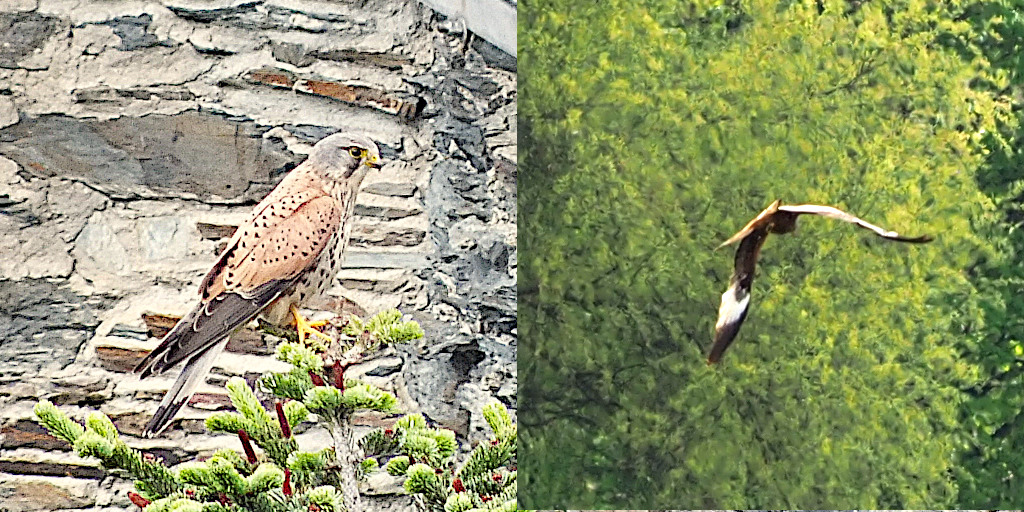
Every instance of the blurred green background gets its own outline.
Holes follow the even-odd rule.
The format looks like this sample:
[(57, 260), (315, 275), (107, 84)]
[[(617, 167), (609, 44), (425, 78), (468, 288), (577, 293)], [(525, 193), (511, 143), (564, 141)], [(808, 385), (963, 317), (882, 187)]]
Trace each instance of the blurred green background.
[[(1022, 238), (1024, 171), (1019, 153), (1024, 17), (1010, 2), (813, 2), (629, 0), (520, 0), (520, 117), (519, 244), (520, 412), (523, 508), (828, 509), (1019, 508), (1024, 505), (1024, 318)], [(719, 301), (731, 274), (734, 249), (712, 250), (775, 199), (833, 205), (905, 235), (934, 234), (936, 242), (919, 246), (887, 242), (847, 224), (804, 216), (795, 234), (769, 237), (759, 265), (748, 319), (720, 366), (705, 365)]]

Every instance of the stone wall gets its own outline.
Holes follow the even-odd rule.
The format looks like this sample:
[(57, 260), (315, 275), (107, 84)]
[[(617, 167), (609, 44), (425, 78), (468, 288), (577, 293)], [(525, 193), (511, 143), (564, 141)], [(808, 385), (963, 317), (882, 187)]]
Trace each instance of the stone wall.
[[(151, 441), (136, 437), (175, 375), (139, 380), (128, 370), (159, 341), (161, 315), (183, 315), (196, 301), (198, 284), (236, 224), (299, 161), (314, 141), (340, 129), (363, 132), (378, 141), (387, 165), (364, 181), (345, 267), (320, 309), (370, 313), (394, 306), (420, 321), (428, 335), (423, 342), (390, 350), (350, 371), (397, 394), (402, 408), (456, 431), (465, 451), (484, 436), (480, 407), (495, 397), (515, 411), (516, 139), (516, 60), (421, 4), (405, 0), (105, 0), (0, 0), (0, 510), (125, 510), (128, 483), (105, 475), (93, 462), (77, 458), (33, 422), (31, 407), (44, 396), (78, 419), (96, 408), (111, 416), (132, 445), (175, 463), (237, 445), (237, 439), (205, 434), (201, 419), (227, 402), (222, 385), (233, 374), (253, 379), (262, 371), (278, 368), (266, 337), (244, 330), (218, 360), (205, 385), (167, 433)], [(367, 483), (372, 508), (404, 509), (411, 503), (385, 475)], [(368, 414), (358, 420), (367, 429), (393, 420)], [(322, 440), (323, 432), (307, 426), (299, 442)]]

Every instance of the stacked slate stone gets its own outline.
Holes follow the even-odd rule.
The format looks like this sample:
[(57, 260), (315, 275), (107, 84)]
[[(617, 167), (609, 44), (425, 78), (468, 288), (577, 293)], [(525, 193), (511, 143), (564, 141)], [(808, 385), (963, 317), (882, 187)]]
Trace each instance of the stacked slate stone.
[[(173, 464), (236, 446), (237, 439), (207, 434), (201, 419), (228, 406), (224, 383), (235, 375), (250, 381), (282, 364), (271, 357), (273, 339), (249, 328), (233, 340), (194, 399), (164, 436), (149, 440), (136, 437), (174, 376), (137, 380), (129, 371), (175, 320), (195, 303), (198, 284), (239, 221), (303, 156), (313, 142), (340, 129), (364, 132), (379, 143), (388, 166), (365, 180), (346, 264), (319, 310), (370, 315), (395, 306), (421, 323), (427, 335), (420, 343), (390, 349), (349, 371), (397, 396), (402, 411), (420, 413), (437, 426), (454, 430), (463, 452), (490, 433), (479, 411), (495, 397), (515, 413), (516, 137), (516, 60), (421, 4), (399, 0), (344, 2), (269, 0), (197, 2), (191, 0), (79, 2), (12, 0), (0, 2), (0, 461), (0, 496), (7, 510), (72, 509), (124, 509), (130, 484), (71, 454), (66, 444), (47, 436), (33, 419), (32, 406), (45, 397), (76, 419), (95, 409), (108, 414), (131, 445)], [(367, 481), (364, 491), (374, 509), (406, 509), (412, 506), (396, 481), (384, 475)], [(355, 422), (366, 431), (394, 421), (386, 415), (366, 414)], [(323, 431), (296, 431), (315, 441)]]

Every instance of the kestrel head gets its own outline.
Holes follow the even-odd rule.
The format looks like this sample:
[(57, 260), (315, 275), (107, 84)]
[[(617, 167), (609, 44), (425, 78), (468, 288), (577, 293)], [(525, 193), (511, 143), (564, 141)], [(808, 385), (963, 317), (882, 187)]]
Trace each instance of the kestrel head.
[(372, 168), (379, 169), (382, 165), (379, 148), (370, 138), (359, 134), (336, 133), (321, 140), (315, 144), (309, 156), (308, 161), (325, 173), (328, 178), (339, 181), (346, 180), (350, 186), (358, 187), (368, 170)]

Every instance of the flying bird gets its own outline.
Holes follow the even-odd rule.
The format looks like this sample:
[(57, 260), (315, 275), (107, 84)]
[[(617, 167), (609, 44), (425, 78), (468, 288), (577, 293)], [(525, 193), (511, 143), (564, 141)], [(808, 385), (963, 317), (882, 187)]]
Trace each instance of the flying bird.
[(807, 204), (803, 205), (781, 205), (781, 200), (776, 200), (741, 230), (723, 243), (718, 248), (740, 241), (734, 260), (734, 268), (729, 287), (722, 296), (715, 332), (714, 342), (707, 360), (708, 364), (716, 363), (735, 338), (748, 312), (751, 288), (757, 259), (761, 248), (769, 233), (783, 234), (795, 231), (797, 218), (804, 214), (813, 214), (847, 222), (872, 231), (880, 237), (894, 241), (912, 243), (925, 243), (933, 240), (932, 236), (904, 237), (895, 232), (886, 230), (833, 207)]
[(274, 190), (254, 208), (248, 219), (241, 224), (199, 287), (200, 302), (169, 331), (157, 348), (145, 357), (134, 370), (142, 378), (160, 374), (184, 361), (184, 368), (165, 396), (142, 435), (150, 437), (163, 431), (204, 379), (216, 357), (226, 346), (230, 334), (260, 314), (272, 322), (282, 325), (292, 314), (301, 340), (310, 334), (326, 337), (299, 313), (298, 305), (323, 294), (340, 268), (344, 251), (349, 239), (357, 190), (369, 169), (382, 167), (378, 146), (366, 136), (337, 133), (323, 139), (314, 145), (307, 159), (288, 174)]

